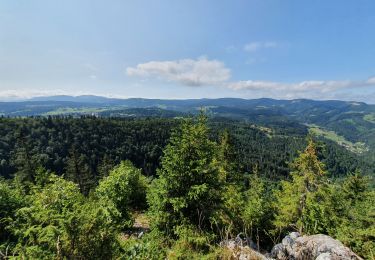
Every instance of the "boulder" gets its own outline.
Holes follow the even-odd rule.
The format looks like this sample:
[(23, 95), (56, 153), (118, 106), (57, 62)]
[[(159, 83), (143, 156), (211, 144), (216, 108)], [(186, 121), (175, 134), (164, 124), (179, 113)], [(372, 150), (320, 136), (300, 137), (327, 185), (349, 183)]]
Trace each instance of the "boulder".
[(252, 247), (256, 246), (250, 238), (242, 238), (239, 234), (235, 239), (231, 239), (225, 240), (220, 243), (221, 246), (227, 248), (231, 253), (231, 258), (229, 259), (244, 260), (266, 260), (270, 259), (263, 255), (259, 252), (250, 247)]
[(348, 248), (344, 246), (341, 242), (330, 237), (326, 235), (320, 235), (322, 234), (307, 236), (300, 236), (300, 234), (295, 231), (284, 238), (281, 243), (274, 246), (270, 254), (270, 257), (281, 260), (286, 259), (295, 259), (308, 260), (312, 259), (325, 260), (357, 260), (362, 259), (358, 256)]

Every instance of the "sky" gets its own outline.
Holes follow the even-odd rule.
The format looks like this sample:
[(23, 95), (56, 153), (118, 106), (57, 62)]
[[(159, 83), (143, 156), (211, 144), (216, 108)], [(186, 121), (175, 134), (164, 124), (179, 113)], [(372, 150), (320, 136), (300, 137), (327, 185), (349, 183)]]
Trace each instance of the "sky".
[(0, 5), (0, 100), (8, 100), (58, 94), (75, 95), (90, 94), (123, 98), (134, 97), (175, 99), (235, 97), (250, 99), (264, 97), (283, 99), (307, 98), (312, 99), (334, 99), (360, 101), (375, 103), (375, 0), (211, 0), (63, 0), (1, 0)]

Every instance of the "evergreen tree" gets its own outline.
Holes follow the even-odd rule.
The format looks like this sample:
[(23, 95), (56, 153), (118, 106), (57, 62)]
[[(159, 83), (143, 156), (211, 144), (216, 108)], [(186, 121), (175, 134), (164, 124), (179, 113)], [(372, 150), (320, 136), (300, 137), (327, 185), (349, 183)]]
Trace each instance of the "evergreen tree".
[(161, 163), (162, 167), (158, 172), (159, 178), (153, 182), (148, 198), (150, 210), (151, 223), (155, 229), (171, 234), (176, 233), (179, 226), (184, 225), (191, 225), (200, 230), (211, 230), (211, 221), (216, 212), (222, 205), (223, 184), (225, 183), (224, 176), (220, 171), (218, 153), (218, 145), (209, 139), (209, 130), (207, 126), (207, 118), (201, 114), (197, 121), (189, 120), (184, 121), (179, 129), (173, 133), (169, 144), (164, 151), (164, 155)]
[(272, 212), (270, 193), (267, 189), (267, 185), (264, 179), (260, 175), (256, 164), (249, 179), (249, 187), (244, 193), (244, 207), (241, 212), (241, 216), (243, 223), (244, 229), (249, 237), (250, 237), (259, 244), (259, 242), (263, 242), (268, 239), (267, 232), (271, 226)]
[(25, 126), (22, 126), (16, 135), (17, 141), (17, 147), (15, 153), (13, 157), (14, 164), (17, 169), (16, 175), (20, 182), (27, 185), (33, 184), (35, 181), (35, 172), (39, 165), (38, 161), (37, 156), (33, 151), (34, 146), (27, 133), (28, 132)]
[(342, 186), (342, 190), (344, 194), (344, 199), (348, 200), (349, 202), (350, 203), (354, 203), (358, 201), (365, 200), (369, 189), (369, 184), (370, 180), (368, 177), (362, 176), (360, 172), (358, 171), (357, 171), (353, 174), (352, 174), (345, 178), (345, 180)]
[(110, 159), (112, 158), (106, 154), (105, 154), (103, 158), (100, 162), (98, 166), (98, 171), (100, 179), (101, 178), (108, 176), (111, 170), (115, 167), (115, 163), (114, 160)]
[(232, 136), (226, 128), (221, 134), (220, 137), (218, 151), (218, 159), (220, 163), (221, 172), (222, 176), (221, 176), (226, 182), (235, 184), (236, 185), (242, 185), (243, 178), (242, 177), (239, 170), (240, 166), (238, 162), (238, 156), (234, 149), (235, 145)]
[(285, 230), (296, 230), (300, 232), (309, 232), (310, 225), (307, 216), (307, 206), (318, 202), (317, 193), (324, 183), (323, 179), (325, 174), (324, 165), (318, 159), (316, 152), (315, 145), (312, 140), (309, 140), (308, 146), (306, 148), (292, 164), (291, 181), (281, 181), (281, 190), (275, 193), (276, 200), (275, 207), (277, 212), (274, 223), (277, 228)]
[(93, 186), (95, 184), (95, 180), (90, 171), (89, 165), (86, 163), (84, 155), (78, 153), (78, 149), (74, 145), (70, 151), (66, 167), (66, 178), (78, 184), (80, 190), (84, 195), (88, 195), (90, 190)]
[(340, 205), (337, 207), (332, 207), (332, 214), (328, 218), (335, 218), (339, 224), (331, 228), (329, 235), (335, 237), (367, 259), (373, 259), (375, 256), (375, 191), (369, 187), (369, 178), (360, 174), (361, 173), (357, 172), (347, 177), (342, 185), (342, 188), (339, 187), (331, 197), (341, 197)]

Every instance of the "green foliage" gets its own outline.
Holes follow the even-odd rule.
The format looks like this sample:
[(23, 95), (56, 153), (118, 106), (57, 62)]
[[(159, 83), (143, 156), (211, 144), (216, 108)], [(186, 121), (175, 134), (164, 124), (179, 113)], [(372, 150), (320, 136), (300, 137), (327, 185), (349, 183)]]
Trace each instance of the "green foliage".
[(109, 175), (100, 181), (95, 193), (98, 198), (111, 201), (115, 206), (120, 214), (119, 221), (121, 220), (123, 228), (128, 228), (132, 226), (133, 222), (132, 218), (130, 214), (130, 209), (144, 210), (146, 206), (146, 193), (148, 185), (148, 181), (146, 177), (141, 174), (141, 170), (135, 168), (130, 161), (123, 161), (110, 172)]
[(347, 245), (355, 251), (367, 259), (374, 258), (375, 254), (375, 192), (369, 188), (369, 181), (367, 177), (363, 177), (358, 172), (346, 178), (342, 186), (336, 186), (336, 190), (331, 195), (331, 199), (338, 196), (341, 198), (340, 205), (331, 206), (331, 217), (335, 219), (338, 224), (336, 226), (332, 226), (329, 232), (330, 235), (335, 237)]
[(271, 191), (264, 179), (260, 175), (256, 167), (255, 167), (249, 179), (249, 188), (244, 192), (245, 200), (243, 211), (241, 212), (241, 216), (245, 232), (248, 236), (258, 243), (265, 244), (270, 243), (269, 238), (267, 233), (271, 228), (271, 223), (273, 215), (273, 209), (271, 205), (273, 197), (272, 196)]
[(47, 183), (43, 186), (34, 186), (30, 195), (27, 196), (25, 205), (16, 211), (14, 221), (7, 226), (18, 239), (12, 254), (18, 255), (24, 258), (35, 259), (67, 258), (82, 259), (106, 258), (116, 252), (116, 233), (117, 227), (115, 222), (112, 217), (116, 214), (117, 210), (110, 202), (102, 200), (90, 200), (83, 197), (76, 184), (51, 174)]
[(91, 175), (89, 166), (86, 160), (85, 156), (79, 154), (77, 149), (74, 145), (70, 151), (65, 173), (67, 179), (77, 183), (80, 190), (83, 194), (87, 196), (90, 190), (95, 184), (95, 180)]
[(309, 206), (319, 202), (319, 197), (317, 195), (323, 184), (324, 173), (324, 165), (318, 160), (314, 143), (310, 140), (306, 150), (292, 163), (291, 181), (281, 181), (281, 190), (275, 192), (276, 201), (274, 205), (276, 209), (276, 215), (274, 223), (275, 227), (282, 230), (296, 230), (300, 232), (310, 233), (314, 233), (314, 225), (311, 225), (310, 219), (306, 218)]
[(159, 260), (166, 259), (166, 252), (170, 244), (166, 239), (157, 232), (152, 231), (140, 239), (133, 239), (133, 238), (125, 240), (120, 241), (121, 251), (122, 251), (121, 255), (118, 259), (131, 260), (135, 259), (144, 260), (142, 259)]
[(222, 197), (223, 201), (222, 209), (216, 212), (214, 219), (216, 229), (220, 236), (220, 239), (226, 239), (229, 237), (234, 237), (243, 231), (243, 220), (242, 215), (245, 205), (245, 197), (243, 191), (243, 186), (236, 184), (227, 184), (224, 189)]
[(12, 229), (14, 233), (19, 239), (15, 251), (21, 255), (32, 258), (38, 258), (43, 256), (46, 258), (58, 255), (58, 249), (57, 244), (63, 234), (63, 223), (66, 219), (65, 216), (69, 211), (73, 211), (76, 204), (82, 202), (82, 196), (74, 183), (67, 181), (55, 176), (51, 176), (48, 184), (44, 187), (34, 187), (32, 194), (27, 197), (27, 205), (16, 212), (16, 220)]
[(307, 210), (305, 213), (305, 219), (309, 220), (311, 233), (320, 233), (327, 234), (339, 240), (348, 246), (353, 250), (367, 259), (373, 258), (375, 250), (375, 192), (368, 187), (369, 180), (358, 173), (349, 176), (341, 183), (332, 184), (326, 185), (316, 193), (315, 200), (311, 200), (307, 202)]
[[(171, 129), (180, 123), (181, 119), (137, 118), (99, 118), (86, 116), (81, 118), (67, 117), (11, 118), (0, 118), (0, 175), (10, 179), (16, 173), (23, 182), (27, 180), (33, 182), (35, 170), (40, 166), (60, 176), (62, 175), (79, 184), (82, 191), (86, 194), (93, 188), (101, 178), (107, 175), (112, 168), (123, 160), (129, 160), (147, 176), (154, 176), (159, 165), (163, 149), (169, 140)], [(305, 146), (305, 126), (297, 124), (288, 125), (285, 123), (265, 127), (261, 124), (254, 125), (253, 121), (245, 122), (216, 118), (212, 118), (209, 122), (211, 130), (209, 135), (219, 142), (223, 129), (227, 129), (229, 135), (228, 142), (233, 150), (226, 153), (227, 160), (234, 165), (238, 174), (251, 171), (257, 164), (262, 175), (273, 180), (283, 179), (289, 171), (287, 162), (293, 160), (299, 150)], [(320, 158), (327, 166), (331, 176), (341, 176), (360, 168), (364, 174), (374, 173), (373, 160), (369, 157), (365, 159), (328, 140), (324, 140), (326, 146)], [(80, 169), (76, 171), (73, 160), (80, 165)], [(233, 154), (237, 156), (236, 160), (232, 160)]]
[(16, 188), (13, 184), (2, 179), (0, 179), (0, 251), (4, 251), (1, 245), (3, 245), (13, 242), (15, 239), (11, 231), (8, 227), (11, 225), (14, 220), (14, 216), (16, 211), (23, 206), (25, 202), (20, 190)]
[(308, 147), (293, 164), (292, 180), (281, 182), (281, 190), (275, 192), (276, 200), (275, 206), (277, 210), (274, 224), (277, 229), (282, 231), (294, 229), (309, 234), (323, 233), (338, 239), (359, 254), (367, 258), (373, 258), (375, 250), (375, 192), (369, 188), (369, 181), (367, 177), (361, 176), (358, 172), (347, 177), (341, 185), (334, 183), (330, 183), (324, 176), (324, 165), (317, 160), (314, 144), (310, 141)]
[(87, 195), (92, 188), (96, 185), (100, 178), (107, 175), (110, 169), (124, 160), (130, 160), (137, 168), (141, 168), (146, 175), (154, 175), (159, 164), (159, 160), (162, 154), (162, 150), (168, 141), (171, 128), (179, 124), (179, 120), (151, 118), (138, 119), (100, 118), (86, 116), (81, 118), (67, 117), (14, 118), (0, 118), (0, 175), (10, 179), (17, 173), (19, 179), (23, 182), (33, 183), (35, 170), (40, 166), (60, 176), (63, 175), (80, 185), (80, 189)]
[[(17, 258), (31, 259), (218, 259), (232, 256), (227, 250), (216, 246), (220, 240), (232, 238), (242, 233), (265, 248), (271, 245), (270, 236), (295, 230), (308, 234), (324, 233), (338, 239), (365, 258), (373, 259), (375, 248), (375, 191), (368, 185), (371, 181), (357, 172), (344, 179), (328, 178), (346, 175), (349, 169), (355, 169), (361, 161), (333, 144), (318, 146), (309, 140), (307, 147), (292, 163), (288, 164), (305, 142), (298, 134), (291, 136), (281, 136), (282, 132), (245, 123), (215, 120), (208, 123), (205, 115), (196, 118), (186, 119), (172, 134), (169, 145), (165, 147), (158, 174), (149, 188), (149, 180), (141, 172), (152, 176), (158, 166), (162, 148), (168, 141), (170, 127), (181, 121), (148, 119), (138, 120), (107, 119), (87, 117), (79, 120), (72, 118), (0, 119), (0, 174), (9, 177), (15, 173), (13, 181), (0, 179), (0, 258), (6, 251)], [(151, 231), (139, 239), (124, 235), (135, 231), (133, 216), (136, 211), (145, 211), (148, 202)], [(334, 172), (326, 172), (323, 160)]]
[(67, 258), (82, 259), (109, 259), (113, 256), (117, 255), (119, 246), (117, 241), (118, 227), (116, 219), (119, 214), (115, 206), (108, 201), (98, 200), (90, 200), (75, 208), (75, 210), (65, 215), (66, 220), (64, 223), (64, 232), (61, 240), (62, 252)]
[(209, 140), (209, 130), (206, 124), (206, 118), (202, 115), (197, 122), (190, 120), (186, 120), (178, 130), (173, 133), (170, 143), (166, 148), (162, 160), (162, 167), (159, 172), (159, 178), (153, 182), (148, 198), (150, 209), (150, 215), (152, 226), (158, 230), (163, 231), (171, 235), (173, 234), (179, 236), (176, 232), (176, 227), (186, 224), (195, 226), (200, 230), (210, 230), (212, 218), (217, 210), (222, 206), (222, 197), (224, 180), (220, 170), (218, 158), (218, 148), (216, 143)]

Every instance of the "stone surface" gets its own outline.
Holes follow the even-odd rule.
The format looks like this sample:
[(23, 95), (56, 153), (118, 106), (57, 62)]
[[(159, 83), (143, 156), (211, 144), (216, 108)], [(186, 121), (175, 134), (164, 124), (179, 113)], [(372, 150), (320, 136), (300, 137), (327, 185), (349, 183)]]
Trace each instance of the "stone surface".
[(271, 253), (264, 255), (250, 247), (252, 241), (247, 238), (241, 238), (241, 236), (221, 242), (221, 246), (230, 250), (232, 254), (231, 259), (244, 260), (252, 260), (256, 259), (267, 260), (273, 259), (280, 260), (363, 260), (339, 241), (332, 238), (326, 235), (320, 235), (322, 234), (307, 236), (302, 236), (297, 232), (293, 232), (283, 238), (282, 242), (273, 247)]
[(320, 235), (322, 234), (307, 236), (300, 236), (298, 233), (294, 232), (285, 237), (280, 244), (275, 245), (271, 252), (270, 256), (276, 259), (284, 260), (285, 259), (296, 259), (307, 260), (311, 259), (326, 260), (349, 260), (362, 259), (358, 256), (348, 248), (344, 246), (341, 242), (330, 237), (326, 235)]
[(268, 258), (257, 251), (251, 248), (251, 246), (254, 246), (253, 240), (252, 242), (251, 239), (247, 238), (242, 239), (239, 235), (235, 239), (231, 239), (222, 241), (220, 244), (223, 247), (225, 247), (230, 250), (232, 254), (231, 259), (242, 260), (268, 260), (271, 258)]

